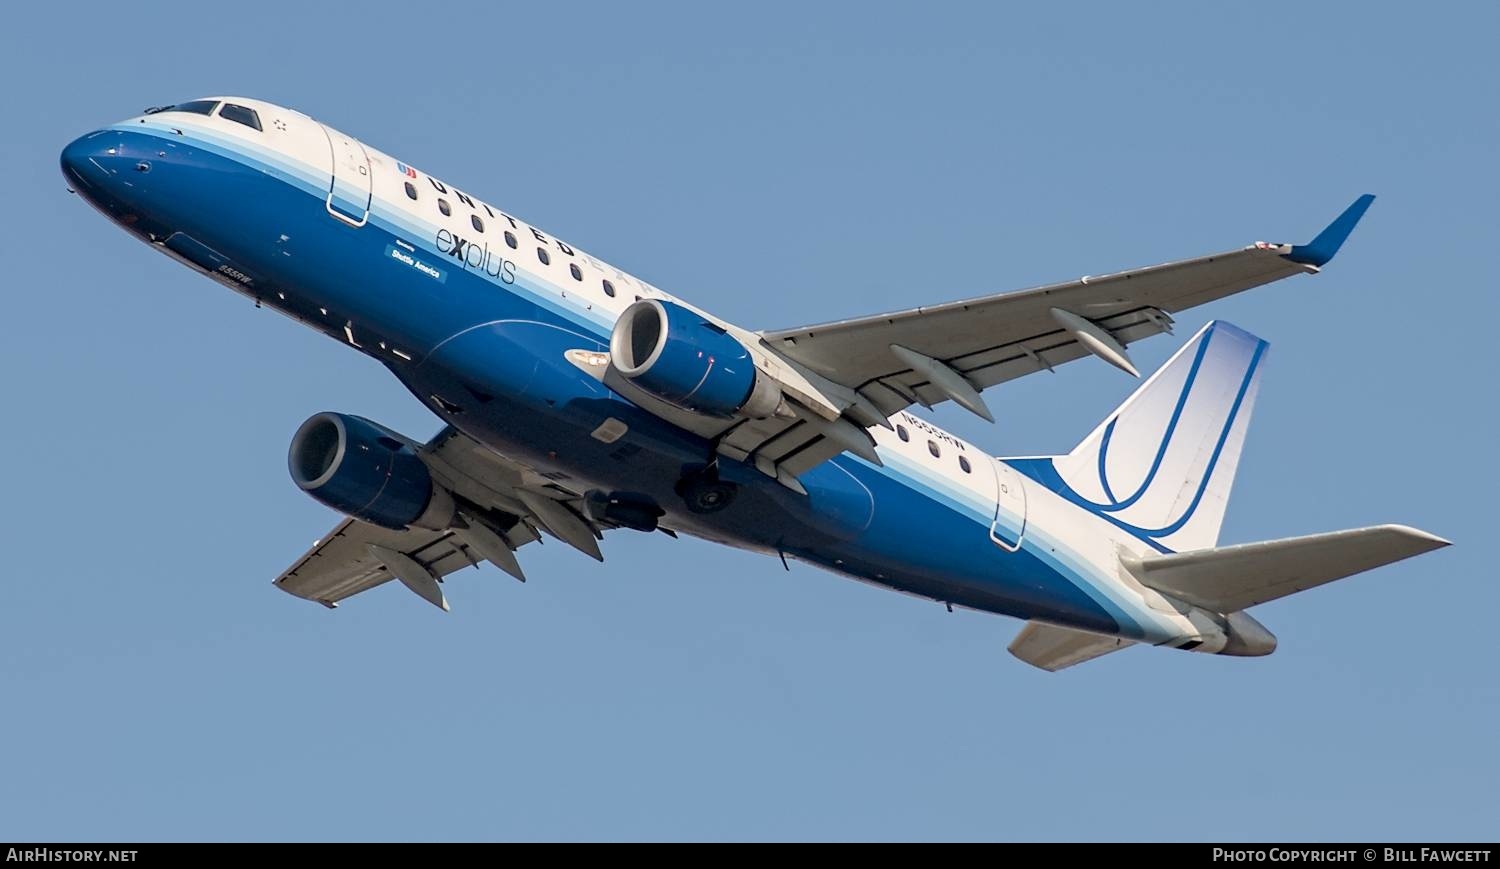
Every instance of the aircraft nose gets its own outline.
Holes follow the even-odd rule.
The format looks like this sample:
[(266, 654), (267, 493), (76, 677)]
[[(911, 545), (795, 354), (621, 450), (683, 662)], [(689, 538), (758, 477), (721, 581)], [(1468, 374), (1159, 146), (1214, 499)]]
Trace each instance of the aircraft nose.
[(107, 180), (115, 171), (111, 164), (119, 159), (120, 151), (115, 137), (107, 135), (107, 131), (99, 130), (75, 139), (64, 148), (60, 156), (60, 162), (63, 173), (70, 184), (82, 184), (85, 188), (98, 186)]

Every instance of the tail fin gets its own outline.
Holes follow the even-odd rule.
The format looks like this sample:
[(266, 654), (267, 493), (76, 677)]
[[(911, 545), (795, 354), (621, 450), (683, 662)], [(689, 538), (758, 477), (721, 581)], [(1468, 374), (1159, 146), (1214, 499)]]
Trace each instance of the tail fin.
[(1051, 460), (1070, 498), (1165, 552), (1212, 548), (1217, 541), (1269, 343), (1226, 322), (1215, 321), (1203, 328), (1069, 454)]

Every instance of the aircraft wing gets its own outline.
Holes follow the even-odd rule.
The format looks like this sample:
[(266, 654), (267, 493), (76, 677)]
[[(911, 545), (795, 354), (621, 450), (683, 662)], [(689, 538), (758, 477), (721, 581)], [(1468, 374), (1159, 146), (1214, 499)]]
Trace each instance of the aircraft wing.
[(602, 562), (598, 542), (606, 525), (590, 518), (580, 495), (505, 458), (452, 428), (446, 428), (419, 451), (437, 482), (455, 495), (459, 502), (457, 527), (440, 531), (417, 528), (397, 531), (346, 518), (273, 582), (288, 593), (332, 607), (347, 598), (396, 578), (424, 599), (446, 610), (448, 606), (438, 583), (449, 573), (488, 561), (523, 582), (525, 578), (513, 551), (539, 538), (542, 530)]
[(1239, 250), (1003, 294), (819, 325), (760, 333), (771, 348), (840, 385), (856, 390), (888, 416), (914, 403), (928, 406), (951, 399), (988, 419), (989, 415), (977, 390), (1089, 355), (1097, 355), (1135, 375), (1124, 346), (1170, 329), (1174, 313), (1296, 274), (1314, 273), (1331, 259), (1375, 197), (1365, 194), (1308, 245), (1258, 243)]
[(419, 529), (395, 531), (346, 518), (274, 582), (276, 586), (296, 596), (315, 601), (331, 608), (347, 598), (397, 578), (369, 548), (373, 545), (406, 555), (439, 578), (462, 568), (476, 566), (483, 560), (466, 549), (451, 531), (441, 532)]

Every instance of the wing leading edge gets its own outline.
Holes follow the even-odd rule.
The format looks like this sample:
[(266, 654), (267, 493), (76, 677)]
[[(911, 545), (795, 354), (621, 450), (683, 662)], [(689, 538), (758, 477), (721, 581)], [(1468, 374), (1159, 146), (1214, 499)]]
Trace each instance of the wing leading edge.
[[(926, 406), (953, 399), (983, 416), (966, 386), (978, 390), (1093, 354), (1129, 372), (1135, 372), (1123, 348), (1137, 340), (1171, 330), (1172, 314), (1297, 274), (1314, 273), (1330, 261), (1375, 197), (1362, 195), (1308, 245), (1258, 243), (1233, 251), (1008, 293), (811, 326), (760, 333), (770, 348), (837, 384), (855, 390), (888, 416), (915, 403)], [(916, 358), (939, 364), (964, 384), (956, 387)]]

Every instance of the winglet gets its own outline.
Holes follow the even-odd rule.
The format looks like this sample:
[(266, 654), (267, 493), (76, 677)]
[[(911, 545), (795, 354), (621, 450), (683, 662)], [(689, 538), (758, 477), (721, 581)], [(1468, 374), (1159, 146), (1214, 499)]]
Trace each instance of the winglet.
[(1297, 263), (1319, 267), (1326, 265), (1332, 259), (1376, 197), (1372, 194), (1364, 194), (1357, 199), (1337, 218), (1331, 223), (1309, 244), (1292, 246), (1291, 252), (1283, 256), (1288, 259)]

